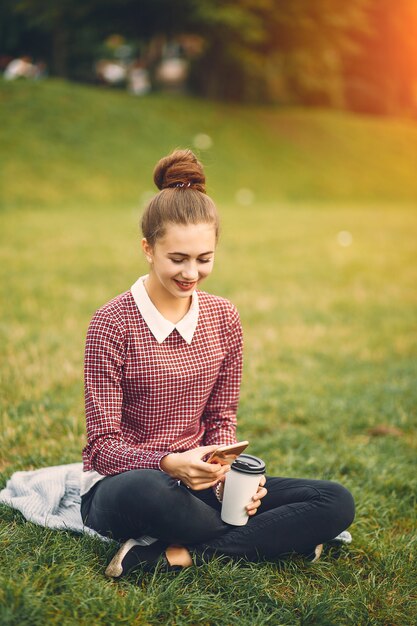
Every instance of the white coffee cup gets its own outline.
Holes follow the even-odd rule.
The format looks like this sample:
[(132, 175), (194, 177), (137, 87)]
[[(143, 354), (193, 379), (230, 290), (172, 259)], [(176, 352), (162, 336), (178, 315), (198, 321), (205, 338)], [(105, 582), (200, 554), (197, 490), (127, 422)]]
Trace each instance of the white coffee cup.
[(226, 474), (223, 494), (221, 514), (221, 519), (226, 523), (237, 526), (242, 526), (246, 524), (249, 518), (246, 507), (250, 503), (252, 498), (257, 492), (261, 477), (265, 472), (265, 463), (260, 459), (251, 455), (246, 454), (242, 454), (231, 464), (231, 470)]

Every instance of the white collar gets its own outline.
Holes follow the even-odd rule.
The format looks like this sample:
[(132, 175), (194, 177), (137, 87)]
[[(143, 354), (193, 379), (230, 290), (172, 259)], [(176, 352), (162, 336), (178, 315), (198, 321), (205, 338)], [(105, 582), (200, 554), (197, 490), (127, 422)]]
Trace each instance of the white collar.
[(192, 294), (192, 300), (190, 308), (186, 314), (180, 321), (175, 324), (163, 317), (151, 300), (144, 285), (144, 282), (148, 276), (146, 275), (139, 278), (131, 287), (131, 292), (137, 306), (145, 322), (156, 339), (160, 344), (176, 329), (187, 343), (191, 344), (198, 322), (199, 309), (198, 296), (195, 290)]

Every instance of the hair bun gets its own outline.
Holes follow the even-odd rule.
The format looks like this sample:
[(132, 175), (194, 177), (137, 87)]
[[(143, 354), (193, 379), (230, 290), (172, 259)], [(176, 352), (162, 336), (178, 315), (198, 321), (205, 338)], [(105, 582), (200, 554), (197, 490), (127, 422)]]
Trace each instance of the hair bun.
[(206, 192), (205, 185), (205, 177), (203, 167), (192, 151), (188, 149), (182, 150), (178, 149), (160, 160), (155, 167), (153, 175), (155, 184), (160, 190), (171, 187), (186, 188), (192, 188), (204, 193)]

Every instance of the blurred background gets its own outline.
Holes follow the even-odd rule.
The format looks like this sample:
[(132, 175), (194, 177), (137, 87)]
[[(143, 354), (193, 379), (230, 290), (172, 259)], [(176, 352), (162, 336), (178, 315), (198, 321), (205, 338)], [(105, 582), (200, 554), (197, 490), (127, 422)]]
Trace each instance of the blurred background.
[(84, 0), (3, 0), (0, 9), (0, 53), (2, 124), (1, 206), (53, 206), (83, 202), (143, 206), (153, 189), (151, 174), (154, 161), (179, 144), (195, 149), (208, 166), (209, 190), (219, 200), (249, 207), (257, 202), (351, 202), (414, 202), (417, 197), (416, 154), (417, 82), (417, 3), (413, 0), (353, 0), (345, 4), (335, 0)]
[[(376, 114), (417, 115), (417, 8), (415, 0), (351, 0), (345, 3), (334, 0), (74, 0), (3, 0), (0, 10), (0, 68), (7, 78), (56, 76), (89, 83), (109, 84), (141, 94), (158, 89), (183, 90), (206, 97), (237, 101), (322, 106)], [(9, 64), (18, 58), (22, 63)]]

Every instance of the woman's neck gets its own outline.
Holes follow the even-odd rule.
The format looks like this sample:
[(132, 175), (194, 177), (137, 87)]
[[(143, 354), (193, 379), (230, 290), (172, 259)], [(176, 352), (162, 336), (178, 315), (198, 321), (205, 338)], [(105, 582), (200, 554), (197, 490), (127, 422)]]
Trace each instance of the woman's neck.
[(151, 301), (165, 319), (175, 324), (179, 322), (187, 313), (191, 305), (192, 298), (178, 298), (171, 294), (150, 274), (144, 282), (145, 288)]

